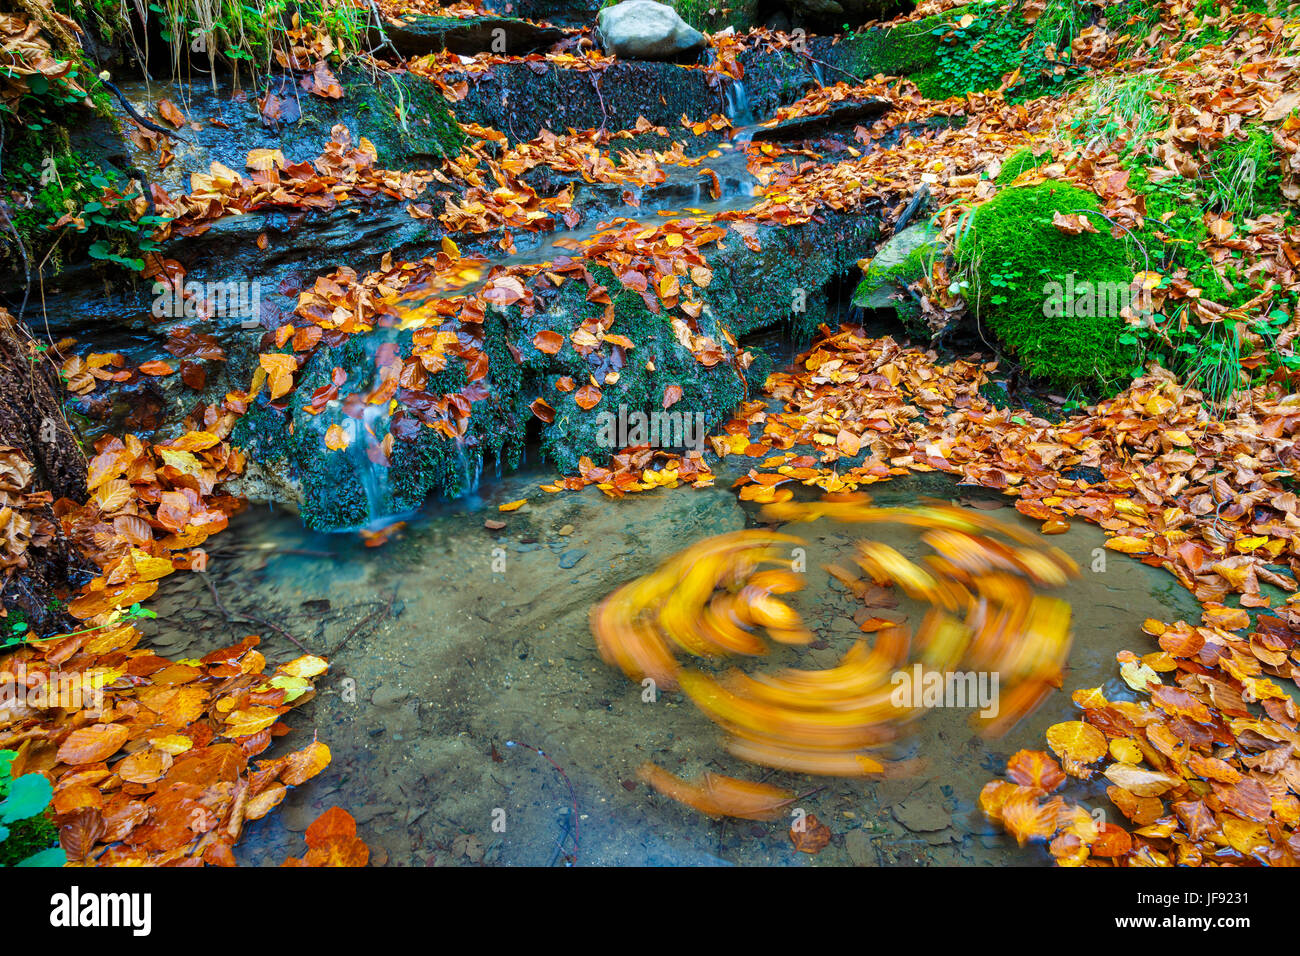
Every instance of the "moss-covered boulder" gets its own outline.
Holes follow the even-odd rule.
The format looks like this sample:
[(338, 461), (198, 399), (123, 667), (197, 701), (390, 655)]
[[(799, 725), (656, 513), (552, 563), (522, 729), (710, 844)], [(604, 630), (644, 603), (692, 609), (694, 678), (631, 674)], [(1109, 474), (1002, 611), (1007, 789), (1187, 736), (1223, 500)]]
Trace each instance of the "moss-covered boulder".
[[(693, 334), (710, 338), (720, 347), (710, 364), (703, 364), (679, 339), (680, 311), (652, 311), (640, 294), (624, 289), (609, 269), (592, 268), (593, 281), (608, 290), (615, 320), (607, 332), (616, 338), (583, 355), (570, 337), (587, 320), (601, 317), (608, 306), (589, 300), (587, 285), (571, 280), (558, 291), (538, 282), (533, 312), (516, 306), (488, 311), (480, 328), (460, 326), (456, 335), (487, 356), (487, 373), (471, 382), (467, 362), (454, 356), (419, 388), (402, 388), (379, 401), (386, 366), (412, 353), (413, 332), (384, 327), (350, 337), (336, 347), (319, 347), (301, 370), (297, 387), (278, 408), (264, 401), (241, 418), (232, 440), (253, 459), (252, 480), (273, 488), (275, 497), (297, 499), (305, 524), (323, 530), (355, 527), (416, 509), (431, 493), (454, 498), (474, 489), (485, 462), (492, 459), (508, 470), (518, 467), (529, 434), (534, 428), (544, 457), (562, 471), (575, 472), (583, 455), (602, 463), (623, 447), (645, 440), (633, 431), (640, 416), (672, 419), (653, 439), (659, 448), (702, 451), (705, 435), (726, 420), (747, 391), (744, 372), (735, 361), (738, 351), (708, 308), (697, 318)], [(585, 409), (578, 404), (579, 390), (593, 381), (601, 387), (598, 405)], [(540, 350), (534, 340), (543, 331), (558, 333), (563, 342), (554, 354)], [(531, 406), (539, 398), (552, 410), (550, 423), (535, 416)], [(329, 447), (330, 427), (343, 437), (347, 447)], [(334, 385), (327, 402), (317, 398)]]
[[(1131, 350), (1120, 342), (1126, 323), (1121, 313), (1134, 275), (1123, 241), (1111, 236), (1094, 194), (1070, 185), (1052, 182), (1032, 186), (1007, 188), (976, 209), (955, 251), (971, 282), (968, 298), (981, 326), (991, 331), (1031, 376), (1057, 388), (1077, 390), (1091, 397), (1124, 383), (1135, 361)], [(1060, 228), (1052, 222), (1056, 213), (1095, 225), (1097, 232)]]

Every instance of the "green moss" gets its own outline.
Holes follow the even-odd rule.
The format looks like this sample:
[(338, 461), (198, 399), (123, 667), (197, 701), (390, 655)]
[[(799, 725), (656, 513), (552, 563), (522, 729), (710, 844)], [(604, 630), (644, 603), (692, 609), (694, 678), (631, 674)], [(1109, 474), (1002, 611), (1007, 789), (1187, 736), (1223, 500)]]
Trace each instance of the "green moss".
[[(857, 33), (841, 41), (844, 68), (860, 76), (886, 75), (899, 76), (917, 73), (933, 67), (936, 62), (940, 45), (940, 35), (955, 24), (967, 7), (961, 7), (938, 15), (889, 27), (874, 28)], [(983, 3), (972, 6), (983, 7)]]
[[(1077, 389), (1091, 396), (1126, 382), (1134, 361), (1132, 349), (1120, 342), (1126, 326), (1105, 289), (1127, 288), (1133, 277), (1124, 243), (1111, 237), (1108, 231), (1071, 236), (1052, 226), (1053, 213), (1072, 214), (1100, 209), (1095, 196), (1079, 188), (1053, 183), (1005, 189), (977, 209), (957, 249), (958, 259), (965, 267), (972, 283), (970, 297), (980, 323), (993, 332), (1031, 376), (1062, 389)], [(1107, 313), (1062, 315), (1060, 294), (1071, 286), (1076, 292), (1098, 292), (1083, 297), (1087, 304), (1075, 311)]]
[(45, 814), (39, 814), (35, 816), (8, 824), (9, 836), (0, 843), (0, 867), (12, 867), (33, 856), (58, 845), (58, 830)]
[[(610, 270), (599, 267), (592, 269), (593, 278), (610, 291), (615, 317), (610, 333), (627, 336), (636, 345), (624, 355), (616, 383), (603, 383), (601, 403), (589, 412), (576, 405), (576, 391), (562, 392), (555, 386), (562, 376), (568, 376), (581, 387), (593, 375), (601, 382), (606, 366), (596, 368), (573, 349), (567, 335), (587, 317), (601, 314), (604, 307), (585, 302), (585, 287), (567, 286), (559, 302), (537, 321), (537, 329), (546, 328), (566, 334), (566, 342), (559, 354), (545, 362), (531, 345), (532, 325), (515, 339), (525, 354), (526, 398), (536, 393), (555, 409), (555, 420), (540, 431), (545, 456), (563, 470), (573, 469), (584, 455), (601, 462), (617, 450), (601, 438), (606, 416), (662, 411), (664, 391), (674, 383), (682, 389), (682, 398), (671, 410), (685, 414), (703, 413), (707, 429), (725, 422), (745, 393), (745, 383), (727, 361), (707, 369), (677, 341), (669, 312), (652, 313), (638, 293), (623, 289)], [(722, 332), (707, 311), (699, 317), (699, 332), (723, 343)], [(528, 349), (522, 349), (523, 341), (529, 340)]]
[(1051, 159), (1051, 153), (1045, 153), (1041, 156), (1035, 156), (1033, 150), (1027, 147), (1017, 151), (1005, 160), (995, 181), (999, 185), (1008, 185), (1025, 172), (1036, 168)]
[(455, 156), (466, 139), (448, 108), (446, 101), (433, 84), (421, 77), (410, 74), (375, 73), (358, 67), (349, 66), (339, 70), (337, 76), (346, 94), (340, 100), (326, 100), (314, 96), (299, 122), (286, 127), (282, 133), (282, 148), (290, 155), (315, 148), (333, 126), (340, 123), (348, 128), (355, 143), (364, 135), (376, 146), (380, 163), (390, 168), (399, 168), (431, 159)]

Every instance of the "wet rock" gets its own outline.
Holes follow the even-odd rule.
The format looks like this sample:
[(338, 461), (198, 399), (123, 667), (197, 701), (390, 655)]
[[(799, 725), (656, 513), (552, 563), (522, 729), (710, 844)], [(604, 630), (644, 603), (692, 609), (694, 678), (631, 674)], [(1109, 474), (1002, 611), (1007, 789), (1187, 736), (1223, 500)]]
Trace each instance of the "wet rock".
[[(188, 190), (192, 172), (208, 173), (213, 161), (244, 173), (248, 152), (254, 148), (281, 149), (287, 161), (310, 161), (321, 154), (336, 124), (347, 128), (355, 145), (363, 135), (375, 145), (381, 164), (391, 168), (415, 167), (457, 152), (464, 137), (452, 118), (445, 99), (429, 81), (410, 74), (393, 74), (381, 84), (360, 68), (340, 68), (336, 75), (345, 95), (339, 100), (306, 95), (291, 78), (273, 78), (265, 89), (238, 91), (219, 81), (214, 89), (207, 81), (162, 83), (122, 79), (118, 84), (126, 97), (142, 115), (154, 115), (162, 98), (183, 104), (191, 125), (184, 132), (187, 141), (173, 141), (174, 161), (159, 171), (156, 151), (144, 152), (129, 140), (124, 141), (128, 164), (147, 171), (149, 178), (175, 196)], [(263, 93), (272, 94), (286, 106), (270, 113), (259, 110), (258, 99)], [(113, 99), (114, 119), (126, 129), (133, 124), (119, 103)]]
[(603, 4), (603, 0), (484, 0), (483, 9), (494, 13), (511, 15), (533, 21), (544, 22), (566, 27), (584, 27), (590, 24)]
[(1097, 484), (1105, 481), (1105, 477), (1102, 471), (1092, 466), (1075, 466), (1064, 471), (1060, 474), (1064, 478), (1089, 484)]
[(851, 134), (854, 127), (870, 122), (892, 108), (892, 103), (881, 98), (868, 97), (834, 102), (824, 113), (794, 118), (759, 128), (752, 135), (753, 141), (785, 142), (821, 138), (836, 132)]
[(891, 813), (895, 820), (913, 832), (927, 833), (945, 830), (951, 825), (952, 819), (951, 814), (943, 804), (942, 799), (931, 787), (927, 786), (893, 807)]
[(878, 865), (877, 856), (869, 834), (862, 829), (849, 830), (845, 837), (845, 847), (853, 865), (861, 867)]
[(586, 550), (578, 549), (571, 549), (564, 552), (560, 557), (560, 567), (565, 570), (570, 569), (577, 565), (588, 553)]
[[(465, 80), (468, 94), (454, 108), (459, 121), (489, 126), (505, 134), (513, 144), (535, 138), (543, 128), (562, 133), (565, 129), (631, 128), (642, 115), (654, 126), (679, 127), (682, 114), (701, 119), (724, 110), (723, 93), (711, 83), (709, 72), (667, 62), (617, 61), (598, 72), (562, 68), (556, 65), (519, 62), (496, 64), (489, 74), (449, 73), (442, 79), (451, 86)], [(545, 66), (545, 73), (535, 73), (533, 66)]]
[[(566, 37), (566, 30), (509, 17), (488, 16), (463, 18), (428, 16), (415, 16), (408, 19), (385, 22), (384, 32), (392, 46), (405, 57), (415, 57), (443, 51), (469, 56), (484, 53), (518, 56), (543, 51)], [(371, 45), (377, 45), (382, 41), (379, 31), (371, 29)]]
[(625, 0), (613, 6), (603, 8), (598, 15), (598, 29), (605, 51), (623, 59), (670, 60), (701, 51), (707, 42), (703, 34), (686, 23), (672, 7), (649, 0)]
[(371, 700), (374, 705), (381, 709), (393, 709), (409, 696), (409, 692), (402, 690), (394, 685), (386, 684), (380, 686), (373, 694)]

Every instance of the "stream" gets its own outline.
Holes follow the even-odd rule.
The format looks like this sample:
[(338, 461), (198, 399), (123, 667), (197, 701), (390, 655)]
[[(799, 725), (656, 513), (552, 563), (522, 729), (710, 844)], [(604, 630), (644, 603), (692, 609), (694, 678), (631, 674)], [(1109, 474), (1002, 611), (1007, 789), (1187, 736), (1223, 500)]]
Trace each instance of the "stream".
[[(485, 480), (473, 497), (429, 505), (384, 547), (366, 548), (355, 534), (313, 534), (288, 509), (253, 507), (215, 541), (208, 577), (229, 611), (269, 619), (333, 662), (315, 700), (290, 714), (288, 745), (300, 746), (316, 734), (333, 750), (332, 765), (309, 785), (292, 791), (279, 812), (250, 825), (237, 852), (246, 864), (278, 864), (301, 844), (301, 831), (326, 808), (338, 804), (352, 812), (379, 865), (556, 865), (575, 854), (579, 865), (994, 865), (1050, 862), (1043, 847), (1020, 848), (978, 812), (977, 794), (1018, 748), (1038, 749), (1047, 726), (1075, 716), (1069, 692), (1103, 684), (1110, 699), (1134, 699), (1117, 675), (1115, 652), (1144, 648), (1143, 619), (1194, 619), (1198, 607), (1167, 573), (1103, 551), (1103, 532), (1081, 522), (1052, 540), (1078, 561), (1083, 573), (1060, 593), (1073, 605), (1075, 637), (1063, 688), (1001, 740), (983, 740), (968, 729), (965, 712), (934, 710), (903, 754), (923, 758), (915, 776), (866, 782), (765, 772), (726, 755), (719, 731), (680, 694), (643, 703), (640, 688), (600, 661), (588, 624), (588, 609), (617, 586), (652, 569), (690, 541), (756, 524), (757, 510), (736, 500), (724, 464), (714, 489), (657, 491), (611, 501), (594, 488), (555, 495), (536, 491), (553, 473), (538, 469)], [(816, 857), (792, 851), (788, 822), (713, 821), (648, 791), (634, 772), (647, 759), (685, 777), (708, 770), (783, 785), (804, 797), (796, 803), (828, 825), (837, 838)], [(819, 522), (790, 529), (809, 541), (807, 587), (791, 601), (819, 636), (814, 646), (773, 654), (773, 663), (831, 667), (860, 634), (851, 617), (858, 604), (820, 566), (847, 559), (860, 528)], [(168, 577), (158, 593), (149, 640), (174, 658), (198, 657), (257, 628), (224, 622), (201, 574)], [(872, 486), (880, 505), (912, 504), (924, 497), (945, 498), (1033, 528), (1004, 498), (935, 473)], [(870, 534), (909, 555), (919, 554), (916, 529), (874, 525)], [(275, 631), (263, 628), (263, 649), (274, 662), (299, 651)], [(524, 496), (526, 508), (504, 515), (495, 505)], [(486, 518), (507, 520), (505, 530), (485, 530)], [(1097, 554), (1106, 555), (1105, 571), (1093, 571)]]

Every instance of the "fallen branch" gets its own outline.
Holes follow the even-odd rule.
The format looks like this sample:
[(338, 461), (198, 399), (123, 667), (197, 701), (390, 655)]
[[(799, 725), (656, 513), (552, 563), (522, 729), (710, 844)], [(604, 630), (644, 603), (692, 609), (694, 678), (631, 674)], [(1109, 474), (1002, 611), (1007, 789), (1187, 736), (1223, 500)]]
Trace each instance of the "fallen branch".
[(305, 653), (314, 656), (313, 652), (306, 647), (291, 634), (278, 625), (260, 618), (240, 612), (233, 614), (229, 611), (221, 600), (212, 577), (205, 572), (203, 575), (215, 604), (227, 622), (232, 623), (239, 621), (258, 625), (272, 629), (291, 642)]

